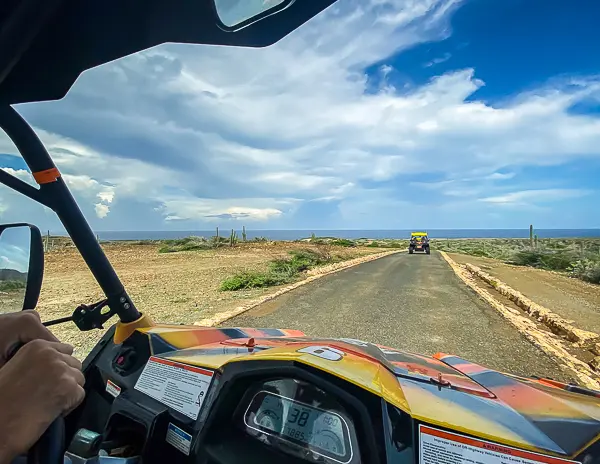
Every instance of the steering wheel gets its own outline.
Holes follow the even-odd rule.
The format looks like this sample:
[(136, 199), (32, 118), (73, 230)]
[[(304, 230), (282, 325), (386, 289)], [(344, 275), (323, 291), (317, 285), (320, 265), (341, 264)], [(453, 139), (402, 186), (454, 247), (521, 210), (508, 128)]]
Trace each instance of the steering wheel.
[[(65, 425), (63, 416), (58, 416), (50, 425), (28, 452), (26, 462), (28, 464), (64, 464), (65, 440)], [(11, 359), (24, 344), (18, 342), (9, 352), (8, 359)], [(18, 458), (12, 463), (24, 463), (23, 458)]]
[(64, 464), (65, 440), (65, 425), (63, 417), (56, 418), (35, 444), (29, 451), (27, 457), (27, 464)]

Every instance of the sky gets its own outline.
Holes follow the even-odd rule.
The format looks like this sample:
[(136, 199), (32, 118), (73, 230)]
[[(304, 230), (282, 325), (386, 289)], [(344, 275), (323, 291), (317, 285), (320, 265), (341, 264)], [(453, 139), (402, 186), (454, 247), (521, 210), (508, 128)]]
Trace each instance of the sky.
[(30, 237), (31, 233), (28, 227), (17, 227), (5, 229), (0, 236), (0, 269), (12, 269), (21, 272), (28, 272), (29, 264)]
[[(20, 105), (16, 109), (36, 128), (95, 231), (138, 230), (203, 230), (215, 228), (284, 229), (391, 229), (526, 228), (532, 223), (538, 228), (599, 228), (600, 222), (600, 40), (597, 33), (600, 4), (592, 0), (341, 0), (275, 45), (262, 49), (166, 44), (84, 72), (63, 100)], [(28, 221), (54, 232), (62, 228), (52, 212), (0, 185), (1, 222)], [(5, 134), (0, 135), (0, 167), (31, 183), (31, 175)]]

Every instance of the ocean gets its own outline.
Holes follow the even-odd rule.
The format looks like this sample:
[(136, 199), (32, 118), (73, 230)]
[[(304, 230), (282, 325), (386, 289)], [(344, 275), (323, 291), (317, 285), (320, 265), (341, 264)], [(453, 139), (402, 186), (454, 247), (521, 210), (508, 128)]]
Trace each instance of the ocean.
[[(410, 237), (411, 230), (253, 230), (247, 229), (247, 238), (265, 237), (271, 240), (295, 240), (310, 237), (313, 232), (320, 237), (334, 237), (352, 239), (364, 238), (377, 239), (405, 239)], [(95, 231), (101, 240), (156, 240), (181, 238), (194, 235), (199, 236), (210, 237), (215, 235), (215, 230), (189, 230), (185, 231)], [(428, 233), (431, 238), (529, 238), (529, 229), (428, 229)], [(600, 237), (600, 229), (536, 229), (535, 233), (541, 238)], [(220, 235), (227, 237), (231, 230), (220, 230)], [(237, 234), (241, 239), (241, 230), (236, 230)], [(54, 235), (65, 235), (64, 231)]]

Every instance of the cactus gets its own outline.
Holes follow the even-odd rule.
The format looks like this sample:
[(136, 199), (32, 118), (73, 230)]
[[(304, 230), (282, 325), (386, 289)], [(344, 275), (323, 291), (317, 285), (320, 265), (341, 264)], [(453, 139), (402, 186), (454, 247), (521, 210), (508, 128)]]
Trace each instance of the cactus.
[(534, 238), (533, 225), (530, 225), (529, 230), (530, 243), (530, 247), (533, 248), (534, 244)]
[(231, 230), (230, 241), (230, 247), (233, 247), (237, 241), (237, 234), (234, 229)]
[(534, 236), (534, 245), (537, 250), (538, 247), (538, 237), (536, 233)]
[(246, 242), (247, 240), (247, 236), (245, 226), (243, 226), (242, 234), (242, 238), (243, 242)]
[(309, 240), (314, 241), (316, 240), (316, 236), (314, 232), (311, 234), (311, 239)]

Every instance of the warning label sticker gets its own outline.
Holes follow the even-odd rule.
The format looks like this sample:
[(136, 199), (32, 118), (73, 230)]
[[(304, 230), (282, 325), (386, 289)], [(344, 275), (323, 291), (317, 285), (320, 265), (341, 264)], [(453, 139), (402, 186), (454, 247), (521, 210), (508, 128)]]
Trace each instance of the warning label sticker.
[(214, 374), (214, 372), (204, 369), (155, 357), (151, 357), (147, 363), (134, 388), (179, 412), (195, 420), (198, 416), (200, 410)]
[(166, 441), (177, 449), (182, 452), (186, 455), (189, 455), (191, 446), (192, 436), (178, 427), (169, 422), (166, 437)]
[(107, 380), (106, 388), (106, 392), (107, 392), (112, 396), (116, 398), (121, 392), (121, 388), (113, 382), (111, 380)]
[(558, 464), (573, 463), (577, 462), (522, 450), (441, 430), (422, 425), (419, 426), (420, 444), (420, 464), (536, 464), (540, 463), (549, 464)]

